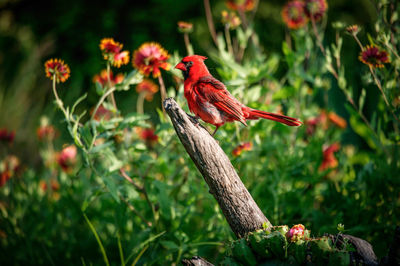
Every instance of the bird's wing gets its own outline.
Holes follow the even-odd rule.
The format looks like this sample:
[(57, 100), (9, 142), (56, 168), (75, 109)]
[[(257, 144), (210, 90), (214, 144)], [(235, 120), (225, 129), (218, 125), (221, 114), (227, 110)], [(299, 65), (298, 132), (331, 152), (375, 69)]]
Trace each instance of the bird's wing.
[(242, 104), (230, 94), (223, 83), (211, 76), (204, 76), (199, 79), (196, 83), (194, 87), (197, 93), (203, 97), (209, 102), (215, 106), (219, 110), (225, 112), (227, 116), (246, 124), (246, 123), (242, 109)]

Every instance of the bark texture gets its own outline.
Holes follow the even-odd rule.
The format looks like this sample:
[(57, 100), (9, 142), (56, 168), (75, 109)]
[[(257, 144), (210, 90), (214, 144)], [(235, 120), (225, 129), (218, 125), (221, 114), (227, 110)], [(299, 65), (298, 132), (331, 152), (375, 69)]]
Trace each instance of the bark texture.
[(206, 129), (201, 126), (195, 119), (185, 113), (171, 97), (164, 101), (164, 107), (172, 122), (178, 136), (191, 158), (209, 186), (209, 191), (216, 199), (222, 211), (232, 230), (239, 239), (247, 234), (263, 227), (264, 222), (269, 226), (273, 226), (261, 211), (248, 191), (240, 179), (229, 159), (217, 142)]

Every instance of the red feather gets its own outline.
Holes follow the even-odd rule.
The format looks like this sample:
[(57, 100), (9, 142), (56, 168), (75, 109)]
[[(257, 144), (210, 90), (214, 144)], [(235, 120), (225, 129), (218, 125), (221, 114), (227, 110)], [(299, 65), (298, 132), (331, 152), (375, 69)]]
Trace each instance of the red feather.
[(223, 83), (213, 77), (209, 72), (203, 61), (207, 58), (203, 56), (194, 55), (185, 57), (175, 68), (180, 69), (185, 77), (184, 86), (184, 94), (187, 100), (190, 111), (207, 123), (215, 125), (216, 129), (213, 134), (226, 122), (238, 121), (247, 126), (246, 120), (253, 120), (261, 118), (276, 121), (291, 126), (300, 126), (302, 123), (298, 119), (282, 115), (253, 109), (246, 106), (232, 96)]

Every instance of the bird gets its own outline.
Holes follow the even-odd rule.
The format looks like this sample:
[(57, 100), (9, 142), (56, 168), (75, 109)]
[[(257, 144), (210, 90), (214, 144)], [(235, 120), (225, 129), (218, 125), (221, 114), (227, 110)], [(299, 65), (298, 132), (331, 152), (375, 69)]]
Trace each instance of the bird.
[(218, 129), (227, 122), (231, 122), (238, 121), (247, 126), (246, 120), (256, 120), (260, 118), (272, 120), (291, 126), (299, 126), (303, 123), (296, 118), (283, 115), (254, 109), (247, 106), (242, 103), (231, 94), (223, 83), (212, 76), (204, 62), (208, 58), (200, 55), (191, 55), (183, 58), (174, 68), (181, 70), (184, 78), (184, 95), (187, 101), (188, 105), (190, 111), (195, 114), (195, 118), (200, 118), (205, 122), (216, 126), (215, 130), (212, 134), (213, 137)]

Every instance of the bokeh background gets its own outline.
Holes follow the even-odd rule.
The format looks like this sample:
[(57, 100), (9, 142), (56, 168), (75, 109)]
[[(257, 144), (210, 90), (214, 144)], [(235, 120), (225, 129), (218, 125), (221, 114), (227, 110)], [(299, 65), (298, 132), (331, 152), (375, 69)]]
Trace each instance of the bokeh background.
[[(161, 93), (154, 94), (154, 101), (144, 103), (149, 125), (157, 129), (159, 143), (153, 146), (135, 139), (128, 148), (116, 143), (110, 144), (119, 160), (129, 153), (130, 175), (148, 190), (147, 194), (129, 188), (125, 180), (110, 174), (114, 181), (93, 172), (89, 166), (103, 158), (90, 158), (80, 150), (75, 171), (67, 173), (47, 162), (43, 143), (38, 140), (37, 130), (44, 116), (59, 132), (53, 144), (56, 151), (74, 143), (61, 111), (56, 107), (50, 81), (45, 75), (44, 63), (51, 58), (61, 58), (71, 67), (71, 76), (67, 82), (58, 85), (58, 93), (66, 106), (72, 106), (79, 97), (87, 92), (87, 98), (77, 107), (77, 113), (92, 109), (99, 99), (93, 77), (107, 67), (98, 45), (103, 38), (112, 37), (132, 53), (144, 42), (158, 42), (172, 55), (170, 64), (176, 64), (186, 52), (183, 36), (178, 30), (177, 21), (187, 21), (195, 26), (190, 38), (195, 53), (208, 56), (207, 64), (212, 74), (225, 82), (235, 95), (252, 100), (252, 107), (273, 111), (282, 110), (303, 120), (332, 112), (344, 119), (347, 126), (340, 128), (323, 125), (310, 133), (305, 125), (297, 131), (275, 124), (254, 123), (251, 128), (244, 129), (239, 125), (226, 125), (217, 135), (222, 147), (229, 156), (252, 195), (274, 225), (304, 223), (314, 234), (337, 233), (337, 224), (344, 224), (347, 233), (366, 239), (372, 243), (379, 258), (386, 256), (393, 230), (399, 218), (400, 193), (399, 189), (398, 130), (364, 64), (357, 59), (361, 49), (350, 35), (344, 34), (344, 26), (339, 30), (343, 41), (341, 62), (345, 69), (346, 87), (356, 103), (363, 102), (361, 111), (377, 132), (384, 147), (372, 144), (375, 140), (347, 101), (344, 91), (323, 66), (325, 61), (316, 44), (301, 45), (314, 39), (310, 27), (302, 33), (292, 35), (282, 20), (281, 11), (286, 2), (277, 0), (260, 0), (253, 24), (260, 43), (262, 57), (250, 49), (245, 52), (245, 66), (268, 66), (264, 78), (251, 82), (244, 79), (249, 88), (237, 87), (231, 81), (238, 76), (218, 52), (209, 33), (203, 4), (201, 0), (87, 1), (59, 1), (0, 0), (0, 129), (16, 132), (13, 144), (0, 145), (0, 157), (12, 154), (19, 158), (21, 172), (0, 189), (0, 260), (10, 265), (67, 264), (103, 264), (103, 253), (90, 224), (97, 230), (111, 264), (178, 264), (181, 258), (200, 255), (214, 262), (222, 260), (227, 244), (235, 238), (204, 182), (177, 139), (169, 121), (161, 119)], [(362, 30), (358, 37), (364, 45), (377, 38), (376, 23), (383, 16), (376, 7), (386, 1), (358, 0), (328, 0), (328, 10), (319, 26), (326, 48), (338, 39), (336, 21), (345, 25), (359, 24)], [(138, 94), (133, 85), (131, 90), (117, 92), (115, 96), (122, 115), (136, 112)], [(399, 97), (398, 72), (400, 62), (391, 55), (394, 63), (380, 72), (379, 77), (391, 81), (391, 87), (385, 87), (393, 100)], [(335, 142), (340, 142), (335, 168), (329, 173), (320, 170), (324, 147)], [(162, 70), (163, 77), (170, 95), (175, 95), (179, 103), (187, 109), (177, 77)], [(212, 0), (211, 5), (216, 31), (223, 32), (220, 13), (228, 8), (224, 0)], [(291, 70), (289, 56), (300, 65), (309, 64), (310, 78)], [(252, 142), (251, 149), (240, 156), (231, 152), (243, 141)], [(301, 61), (301, 48), (312, 50), (310, 63)], [(137, 216), (131, 214), (132, 207), (156, 226), (148, 226)], [(288, 36), (292, 36), (293, 54), (284, 49)], [(122, 73), (129, 73), (134, 69), (130, 63), (117, 70)], [(51, 193), (49, 186), (54, 177), (58, 182)], [(47, 180), (47, 189), (40, 185), (41, 180)], [(253, 95), (261, 95), (259, 102)]]

